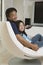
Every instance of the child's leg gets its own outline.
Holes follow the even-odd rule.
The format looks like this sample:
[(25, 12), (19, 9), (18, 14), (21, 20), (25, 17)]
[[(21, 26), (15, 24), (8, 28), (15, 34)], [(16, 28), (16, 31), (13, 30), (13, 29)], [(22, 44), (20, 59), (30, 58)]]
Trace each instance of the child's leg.
[(32, 42), (35, 43), (38, 41), (41, 41), (42, 36), (39, 34), (35, 35), (32, 39)]
[(36, 44), (40, 47), (38, 48), (43, 47), (43, 41), (38, 41), (34, 44)]
[(43, 41), (43, 36), (41, 36), (41, 41)]

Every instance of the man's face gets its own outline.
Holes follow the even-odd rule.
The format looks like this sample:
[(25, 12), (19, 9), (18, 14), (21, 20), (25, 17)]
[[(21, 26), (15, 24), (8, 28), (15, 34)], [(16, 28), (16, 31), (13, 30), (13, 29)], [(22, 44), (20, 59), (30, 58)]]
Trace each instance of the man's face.
[(16, 21), (17, 19), (17, 13), (18, 12), (14, 11), (10, 13), (8, 19), (12, 21)]

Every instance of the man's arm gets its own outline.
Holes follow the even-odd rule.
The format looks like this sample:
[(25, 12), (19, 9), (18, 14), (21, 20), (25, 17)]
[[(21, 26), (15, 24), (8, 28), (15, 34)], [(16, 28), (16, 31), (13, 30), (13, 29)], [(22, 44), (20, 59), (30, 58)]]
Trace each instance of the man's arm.
[(36, 51), (37, 49), (38, 51), (38, 46), (34, 44), (30, 43), (21, 36), (20, 34), (16, 34), (16, 36), (18, 40), (19, 41), (26, 47), (30, 48)]

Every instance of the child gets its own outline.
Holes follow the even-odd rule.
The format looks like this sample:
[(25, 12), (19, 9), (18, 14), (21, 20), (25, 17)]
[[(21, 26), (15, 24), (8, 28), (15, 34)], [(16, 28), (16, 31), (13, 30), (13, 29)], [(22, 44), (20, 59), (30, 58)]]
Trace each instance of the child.
[(17, 23), (17, 27), (19, 31), (21, 36), (26, 40), (34, 44), (38, 44), (39, 47), (42, 47), (43, 45), (43, 37), (39, 34), (35, 35), (32, 39), (26, 34), (25, 30), (25, 26), (23, 22), (24, 21), (18, 20)]

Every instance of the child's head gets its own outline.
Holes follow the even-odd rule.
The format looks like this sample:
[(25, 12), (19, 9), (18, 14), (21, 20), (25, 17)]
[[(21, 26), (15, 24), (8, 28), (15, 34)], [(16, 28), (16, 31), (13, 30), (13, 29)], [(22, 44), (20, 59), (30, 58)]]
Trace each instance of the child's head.
[(25, 30), (25, 26), (23, 21), (19, 20), (17, 22), (17, 26), (20, 32), (26, 31)]

